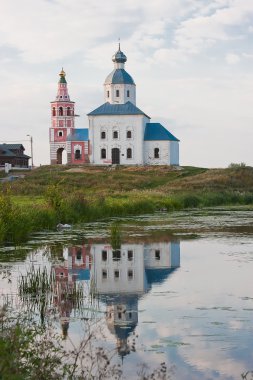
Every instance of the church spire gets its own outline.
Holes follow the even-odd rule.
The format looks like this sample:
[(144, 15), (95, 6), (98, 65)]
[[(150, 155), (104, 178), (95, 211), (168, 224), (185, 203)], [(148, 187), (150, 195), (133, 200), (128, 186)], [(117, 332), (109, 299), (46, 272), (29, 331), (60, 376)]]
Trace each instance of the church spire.
[(124, 104), (130, 102), (135, 105), (136, 101), (136, 97), (135, 84), (133, 78), (126, 72), (124, 68), (127, 58), (125, 54), (121, 50), (121, 45), (119, 40), (118, 49), (112, 57), (112, 61), (114, 62), (114, 70), (107, 76), (105, 81), (104, 86), (105, 101), (114, 104)]
[(127, 60), (127, 58), (125, 54), (121, 51), (120, 41), (119, 39), (118, 50), (112, 57), (112, 61), (114, 62), (115, 69), (124, 69), (124, 65)]
[(65, 72), (62, 67), (62, 69), (59, 74), (60, 78), (58, 82), (58, 89), (56, 99), (56, 101), (70, 101), (70, 100), (68, 92), (67, 82), (65, 76), (66, 78), (66, 74)]
[(60, 80), (59, 78), (59, 83), (67, 83), (65, 78), (66, 74), (64, 70), (63, 71), (63, 67), (60, 73), (59, 72)]

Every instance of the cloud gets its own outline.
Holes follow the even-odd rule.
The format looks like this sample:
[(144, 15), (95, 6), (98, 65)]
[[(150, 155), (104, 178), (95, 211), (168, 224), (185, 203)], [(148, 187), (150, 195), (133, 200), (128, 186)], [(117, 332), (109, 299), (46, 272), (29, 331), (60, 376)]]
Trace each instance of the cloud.
[(240, 62), (240, 56), (236, 54), (232, 53), (228, 53), (230, 54), (227, 54), (225, 58), (227, 63), (230, 65), (232, 65), (236, 64)]
[[(253, 15), (253, 2), (241, 0), (229, 0), (225, 1), (216, 1), (204, 7), (204, 11), (200, 9), (200, 11), (188, 18), (181, 20), (177, 27), (174, 29), (174, 33), (172, 41), (172, 47), (165, 49), (156, 51), (153, 58), (162, 60), (170, 58), (175, 61), (179, 61), (183, 58), (198, 54), (209, 49), (222, 42), (236, 41), (236, 40), (244, 38), (248, 31), (250, 21)], [(237, 27), (243, 28), (242, 29), (239, 34)]]
[[(55, 97), (59, 69), (63, 65), (67, 73), (70, 95), (82, 117), (78, 121), (78, 127), (86, 127), (88, 123), (85, 113), (103, 103), (103, 81), (113, 67), (111, 57), (116, 49), (118, 37), (121, 37), (121, 45), (128, 58), (126, 69), (133, 76), (137, 86), (137, 105), (158, 121), (162, 118), (181, 141), (181, 163), (204, 164), (208, 166), (225, 165), (224, 160), (252, 163), (250, 138), (243, 139), (239, 145), (236, 131), (240, 127), (240, 135), (249, 136), (252, 123), (251, 101), (253, 80), (250, 73), (252, 20), (253, 14), (253, 0), (145, 0), (128, 0), (124, 2), (109, 0), (104, 4), (88, 0), (56, 0), (52, 1), (38, 0), (13, 0), (1, 2), (0, 25), (0, 56), (1, 100), (2, 139), (10, 139), (10, 132), (20, 138), (28, 133), (33, 134), (34, 140), (39, 142), (36, 153), (38, 163), (48, 162), (48, 129), (50, 125), (49, 102)], [(229, 135), (230, 146), (219, 141)], [(210, 149), (210, 139), (217, 150), (214, 156)], [(214, 135), (218, 132), (221, 137), (218, 142)], [(234, 130), (234, 135), (229, 134), (228, 130)]]

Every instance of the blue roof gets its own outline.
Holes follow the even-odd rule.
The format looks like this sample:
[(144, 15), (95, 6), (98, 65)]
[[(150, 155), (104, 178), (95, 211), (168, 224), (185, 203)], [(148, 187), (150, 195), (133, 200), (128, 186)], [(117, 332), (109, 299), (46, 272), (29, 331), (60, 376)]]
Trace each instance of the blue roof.
[(168, 130), (159, 123), (147, 123), (146, 126), (145, 130), (144, 139), (145, 141), (149, 141), (160, 140), (158, 141), (164, 140), (175, 141), (179, 141), (175, 136), (171, 134)]
[(105, 84), (135, 84), (133, 78), (123, 69), (114, 69), (107, 77), (105, 81)]
[(89, 130), (87, 129), (74, 129), (74, 133), (73, 134), (68, 136), (67, 139), (69, 141), (88, 141), (89, 137)]
[(127, 103), (123, 104), (112, 104), (108, 102), (102, 105), (88, 114), (92, 116), (97, 115), (144, 115), (150, 119), (151, 118), (138, 108), (132, 103), (129, 100)]
[(168, 276), (174, 272), (177, 268), (160, 268), (150, 269), (148, 268), (144, 270), (147, 276), (147, 280), (150, 285), (157, 284), (161, 284), (166, 280)]
[(77, 280), (79, 281), (84, 280), (90, 280), (90, 270), (88, 269), (78, 268), (74, 268), (76, 269), (70, 269), (69, 272), (71, 275), (75, 275), (77, 276)]

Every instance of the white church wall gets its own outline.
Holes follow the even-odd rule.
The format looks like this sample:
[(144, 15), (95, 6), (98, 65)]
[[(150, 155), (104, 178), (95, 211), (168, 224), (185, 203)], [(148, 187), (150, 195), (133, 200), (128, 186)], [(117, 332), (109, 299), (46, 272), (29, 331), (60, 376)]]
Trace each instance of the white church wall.
[(170, 164), (178, 166), (179, 164), (179, 142), (177, 141), (173, 141), (171, 142), (170, 143)]
[[(144, 163), (150, 165), (170, 165), (170, 142), (168, 141), (144, 141)], [(159, 157), (155, 158), (155, 149), (159, 148)]]
[(155, 243), (149, 244), (145, 246), (144, 253), (145, 267), (152, 269), (158, 268), (156, 269), (163, 268), (174, 268), (180, 266), (180, 242), (161, 242), (159, 243)]
[[(136, 87), (135, 85), (127, 84), (106, 84), (104, 87), (104, 96), (105, 102), (108, 102), (112, 104), (123, 104), (129, 101), (135, 105), (136, 103)], [(117, 89), (119, 91), (119, 95), (118, 97), (116, 93)]]
[[(120, 257), (117, 261), (113, 255), (113, 250), (111, 245), (101, 244), (93, 244), (91, 248), (91, 253), (93, 257), (92, 264), (92, 275), (95, 281), (99, 293), (106, 294), (115, 293), (115, 291), (120, 294), (131, 293), (136, 294), (145, 292), (144, 269), (144, 250), (142, 244), (122, 244), (120, 250)], [(107, 260), (103, 255), (103, 251), (106, 252)], [(130, 256), (129, 258), (129, 252), (132, 252)]]
[[(112, 163), (111, 152), (113, 148), (119, 148), (120, 152), (120, 164), (125, 165), (143, 165), (143, 140), (145, 124), (150, 120), (143, 115), (102, 115), (100, 116), (89, 116), (89, 134), (91, 145), (91, 151), (90, 162), (94, 164), (103, 165), (108, 165)], [(132, 149), (132, 158), (127, 158), (127, 150), (128, 148)], [(106, 149), (106, 158), (101, 158), (101, 149)], [(118, 131), (118, 138), (113, 138), (113, 132)], [(127, 138), (127, 130), (132, 132), (131, 138)], [(105, 132), (106, 136), (105, 138), (101, 138), (101, 132)]]

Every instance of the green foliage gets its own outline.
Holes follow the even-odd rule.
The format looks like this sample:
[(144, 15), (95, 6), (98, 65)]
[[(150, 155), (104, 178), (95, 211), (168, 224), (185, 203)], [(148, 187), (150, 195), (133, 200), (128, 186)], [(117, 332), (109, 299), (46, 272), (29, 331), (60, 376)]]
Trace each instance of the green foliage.
[(237, 168), (242, 168), (246, 167), (246, 164), (243, 162), (239, 163), (233, 163), (229, 164), (228, 168), (234, 168), (239, 169)]
[(45, 194), (45, 198), (47, 201), (49, 206), (55, 211), (58, 221), (61, 221), (63, 215), (62, 214), (62, 207), (64, 200), (60, 190), (60, 185), (58, 184), (52, 184), (47, 186)]
[(12, 184), (11, 193), (3, 193), (0, 197), (0, 243), (9, 242), (19, 243), (26, 240), (31, 232), (50, 229), (55, 229), (58, 223), (66, 223), (70, 224), (100, 220), (109, 217), (135, 215), (160, 211), (170, 211), (200, 207), (210, 207), (224, 205), (234, 205), (253, 204), (253, 168), (247, 167), (242, 163), (227, 169), (212, 169), (185, 167), (175, 170), (169, 167), (121, 167), (114, 171), (110, 168), (93, 166), (89, 167), (74, 168), (62, 166), (41, 167), (28, 173), (25, 179)]
[(9, 192), (0, 194), (0, 243), (7, 242), (13, 242), (14, 244), (18, 244), (26, 240), (28, 236), (31, 229), (31, 225), (29, 215), (23, 210), (18, 207), (14, 206), (12, 202), (10, 197)]
[(114, 223), (111, 225), (110, 232), (110, 238), (112, 249), (115, 250), (120, 249), (121, 245), (121, 230), (120, 226), (116, 223)]
[[(122, 379), (123, 372), (121, 364), (112, 364), (113, 353), (95, 345), (97, 334), (98, 324), (93, 331), (91, 326), (87, 329), (87, 333), (84, 337), (79, 346), (75, 347), (72, 342), (72, 350), (67, 352), (63, 346), (61, 336), (52, 332), (51, 325), (38, 326), (32, 319), (23, 314), (13, 315), (13, 311), (5, 306), (0, 309), (0, 380), (57, 380), (66, 379), (71, 380), (94, 379), (106, 380), (113, 379), (117, 380)], [(157, 369), (151, 371), (145, 363), (140, 365), (134, 378), (150, 380), (152, 379), (169, 380), (173, 372), (173, 368), (167, 368), (166, 363), (161, 363)]]

